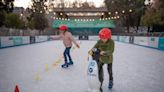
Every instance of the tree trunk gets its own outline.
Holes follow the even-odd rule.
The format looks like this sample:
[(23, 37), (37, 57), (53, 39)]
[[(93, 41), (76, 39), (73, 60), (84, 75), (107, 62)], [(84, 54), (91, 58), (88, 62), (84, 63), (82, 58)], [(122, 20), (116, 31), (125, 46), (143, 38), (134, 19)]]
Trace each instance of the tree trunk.
[(150, 30), (150, 26), (148, 26), (148, 30), (147, 30), (149, 34)]
[(138, 16), (138, 19), (136, 27), (137, 27), (137, 31), (139, 29), (141, 18), (141, 16)]
[(129, 33), (129, 25), (127, 25), (127, 33)]

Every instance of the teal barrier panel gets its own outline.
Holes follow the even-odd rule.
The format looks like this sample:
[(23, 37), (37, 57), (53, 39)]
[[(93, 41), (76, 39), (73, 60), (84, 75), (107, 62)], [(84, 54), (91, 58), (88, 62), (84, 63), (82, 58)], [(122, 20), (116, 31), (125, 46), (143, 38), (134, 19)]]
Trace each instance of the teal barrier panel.
[(159, 38), (158, 49), (163, 50), (164, 50), (164, 37), (161, 37)]
[(1, 47), (1, 36), (0, 38), (0, 49)]
[(13, 42), (14, 46), (18, 45), (22, 45), (23, 44), (23, 40), (21, 36), (14, 36), (13, 38)]

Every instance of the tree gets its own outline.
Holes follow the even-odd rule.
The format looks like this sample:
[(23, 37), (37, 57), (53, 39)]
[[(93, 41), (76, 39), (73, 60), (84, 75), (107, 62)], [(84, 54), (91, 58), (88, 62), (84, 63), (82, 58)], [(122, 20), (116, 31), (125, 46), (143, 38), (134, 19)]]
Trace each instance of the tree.
[[(160, 25), (164, 26), (164, 1), (162, 0), (158, 1), (160, 0), (154, 0), (157, 1), (157, 6), (159, 6), (155, 9), (160, 11), (156, 12), (158, 13), (159, 12), (161, 16), (161, 20), (159, 22)], [(158, 3), (159, 3), (159, 4), (158, 5)]]
[(84, 2), (84, 4), (83, 2), (81, 8), (90, 8), (90, 6), (88, 2)]
[(141, 22), (143, 25), (148, 27), (148, 32), (150, 32), (150, 27), (153, 27), (157, 25), (160, 27), (160, 26), (164, 26), (164, 13), (163, 15), (164, 9), (164, 1), (160, 0), (162, 1), (156, 0), (154, 2), (154, 3), (148, 5), (146, 11), (145, 15), (143, 16), (142, 17), (142, 21)]
[(76, 1), (75, 0), (72, 4), (73, 9), (74, 8), (78, 8), (79, 6), (78, 7), (78, 2)]
[(28, 28), (33, 29), (34, 29), (34, 22), (35, 21), (31, 20), (27, 23)]
[[(104, 0), (104, 2), (109, 12), (110, 10), (111, 14), (107, 16), (110, 16), (121, 15), (121, 19), (122, 17), (121, 21), (124, 27), (125, 26), (126, 26), (128, 31), (129, 31), (129, 27), (131, 26), (134, 27), (136, 26), (138, 30), (138, 27), (140, 24), (141, 17), (143, 12), (144, 6), (144, 1), (146, 0)], [(117, 15), (116, 13), (117, 10)]]
[(19, 15), (18, 14), (8, 13), (10, 14), (6, 14), (5, 21), (5, 23), (4, 23), (6, 27), (11, 28), (21, 29), (25, 28), (25, 22), (22, 20), (21, 20)]
[(43, 30), (48, 27), (48, 21), (45, 16), (46, 15), (37, 13), (35, 14), (34, 15), (33, 20), (32, 20), (34, 24), (34, 28), (39, 30)]
[(5, 17), (5, 11), (0, 11), (0, 27), (4, 25)]
[(45, 4), (46, 0), (36, 0), (38, 1), (34, 0), (31, 2), (33, 2), (32, 7), (32, 12), (30, 18), (27, 19), (29, 19), (29, 23), (28, 24), (29, 28), (33, 28), (41, 31), (40, 32), (40, 33), (46, 28), (48, 27), (48, 20), (45, 16), (45, 11), (47, 8), (47, 6)]
[(93, 2), (86, 2), (82, 3), (82, 4), (80, 8), (95, 8), (95, 6)]
[(5, 10), (7, 12), (12, 12), (14, 8), (14, 3), (13, 5), (14, 0), (0, 0), (0, 5), (1, 9)]
[(13, 4), (14, 0), (0, 0), (0, 27), (4, 25), (5, 19), (5, 14), (6, 12), (9, 13), (13, 11), (14, 4), (13, 6)]
[(82, 2), (78, 0), (77, 0), (73, 2), (72, 5), (73, 8), (95, 8), (95, 6), (93, 2)]
[(161, 21), (161, 17), (160, 13), (157, 13), (152, 11), (150, 12), (145, 12), (147, 13), (143, 16), (142, 17), (142, 21), (141, 22), (143, 25), (148, 27), (148, 33), (150, 31), (150, 27), (151, 27), (155, 24), (159, 23), (160, 19)]

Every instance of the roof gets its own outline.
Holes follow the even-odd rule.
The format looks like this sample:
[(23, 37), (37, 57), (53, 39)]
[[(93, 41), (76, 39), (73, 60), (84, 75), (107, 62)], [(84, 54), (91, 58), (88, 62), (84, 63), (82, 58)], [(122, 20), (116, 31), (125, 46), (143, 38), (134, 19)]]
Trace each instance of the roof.
[(77, 20), (79, 19), (74, 20), (76, 19), (70, 19), (69, 21), (67, 20), (54, 20), (53, 22), (53, 26), (52, 24), (53, 28), (57, 28), (62, 24), (64, 24), (68, 26), (68, 28), (105, 28), (103, 27), (111, 28), (115, 28), (115, 21), (113, 20), (104, 20), (94, 19), (94, 22), (92, 18), (92, 20), (88, 20), (88, 22), (86, 18), (85, 21)]

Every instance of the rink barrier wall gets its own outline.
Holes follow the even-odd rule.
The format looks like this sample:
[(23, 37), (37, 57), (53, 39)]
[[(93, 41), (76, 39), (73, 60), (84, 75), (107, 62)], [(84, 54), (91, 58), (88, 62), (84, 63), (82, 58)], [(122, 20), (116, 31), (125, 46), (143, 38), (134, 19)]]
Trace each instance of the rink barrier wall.
[(97, 36), (89, 36), (88, 39), (92, 41), (94, 41), (99, 40), (99, 37)]
[(129, 36), (119, 36), (118, 39), (119, 42), (129, 43)]
[[(112, 36), (112, 39), (115, 41), (126, 43), (132, 44), (145, 47), (156, 49), (160, 50), (164, 50), (164, 37), (149, 37), (135, 36)], [(98, 36), (89, 36), (89, 40), (95, 40), (95, 41), (99, 39)]]
[(145, 46), (154, 48), (158, 48), (159, 42), (159, 37), (134, 37), (134, 44)]
[(35, 43), (48, 41), (48, 36), (35, 36)]
[[(164, 50), (164, 37), (150, 37), (134, 36), (112, 36), (112, 39), (115, 41), (126, 43), (133, 44), (146, 47), (153, 48), (161, 50)], [(53, 35), (51, 36), (1, 36), (0, 39), (0, 48), (4, 48), (9, 47), (17, 46), (30, 44), (44, 42), (53, 40), (55, 39), (51, 39), (56, 36)], [(74, 37), (77, 41), (78, 39), (81, 40), (88, 40), (95, 41), (99, 40), (99, 37), (97, 36), (74, 36)]]
[(50, 36), (1, 36), (0, 39), (0, 48), (14, 47), (17, 46), (25, 45), (37, 43), (43, 42), (50, 41), (52, 40)]
[(164, 50), (164, 36), (163, 38), (159, 38), (158, 49), (163, 50)]
[(0, 48), (10, 47), (14, 46), (25, 45), (30, 43), (30, 41), (29, 36), (22, 36), (24, 37), (20, 36), (2, 36), (4, 37), (0, 37), (0, 41), (1, 45), (0, 43)]

